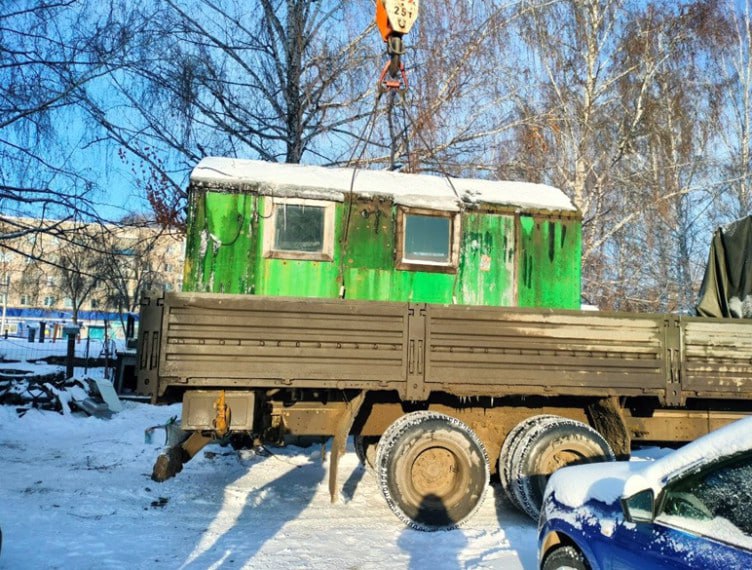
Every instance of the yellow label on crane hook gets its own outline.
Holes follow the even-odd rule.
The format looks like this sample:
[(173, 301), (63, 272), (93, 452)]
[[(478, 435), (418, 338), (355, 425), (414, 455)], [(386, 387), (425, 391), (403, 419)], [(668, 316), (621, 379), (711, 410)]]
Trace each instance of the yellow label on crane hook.
[(393, 31), (402, 34), (408, 34), (418, 17), (419, 7), (419, 0), (384, 0), (384, 4), (389, 22)]

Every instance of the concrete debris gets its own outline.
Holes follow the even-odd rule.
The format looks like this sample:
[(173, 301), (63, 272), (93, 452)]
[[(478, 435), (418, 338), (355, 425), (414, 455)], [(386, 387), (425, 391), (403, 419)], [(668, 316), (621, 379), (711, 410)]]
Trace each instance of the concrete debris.
[[(123, 410), (119, 399), (113, 401), (110, 393), (107, 393), (106, 384), (88, 378), (84, 379), (66, 378), (63, 372), (50, 373), (41, 375), (30, 375), (23, 370), (23, 374), (14, 375), (12, 370), (4, 369), (0, 379), (0, 405), (15, 406), (18, 414), (22, 416), (32, 409), (55, 411), (64, 415), (73, 414), (110, 418), (114, 411)], [(106, 387), (102, 390), (98, 389), (99, 384)], [(103, 397), (103, 392), (107, 394), (107, 398)]]

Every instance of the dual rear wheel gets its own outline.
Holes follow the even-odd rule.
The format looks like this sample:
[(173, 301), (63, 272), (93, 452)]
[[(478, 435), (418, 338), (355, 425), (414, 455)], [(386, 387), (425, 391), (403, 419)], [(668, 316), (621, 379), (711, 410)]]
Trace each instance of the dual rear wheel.
[(540, 415), (526, 419), (515, 427), (506, 438), (500, 455), (498, 468), (502, 487), (511, 503), (534, 519), (538, 519), (546, 484), (551, 474), (559, 468), (569, 465), (614, 460), (614, 454), (608, 442), (596, 431), (582, 422), (553, 415)]

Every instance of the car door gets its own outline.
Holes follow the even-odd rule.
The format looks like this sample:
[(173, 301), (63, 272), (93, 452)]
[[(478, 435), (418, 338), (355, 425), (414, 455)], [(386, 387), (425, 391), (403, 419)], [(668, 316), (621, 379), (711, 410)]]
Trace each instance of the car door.
[(667, 485), (659, 496), (657, 514), (652, 523), (626, 523), (616, 532), (612, 562), (613, 569), (638, 568), (645, 570), (655, 567), (682, 569), (752, 569), (752, 454), (746, 453), (731, 458), (716, 461), (697, 471), (683, 476)]

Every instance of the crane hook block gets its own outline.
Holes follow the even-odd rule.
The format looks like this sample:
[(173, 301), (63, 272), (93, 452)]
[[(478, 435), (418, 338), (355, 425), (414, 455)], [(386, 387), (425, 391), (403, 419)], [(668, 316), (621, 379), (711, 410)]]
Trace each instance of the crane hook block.
[(418, 16), (419, 8), (419, 0), (376, 0), (376, 22), (383, 39), (386, 42), (390, 36), (395, 34), (402, 35), (409, 33)]

